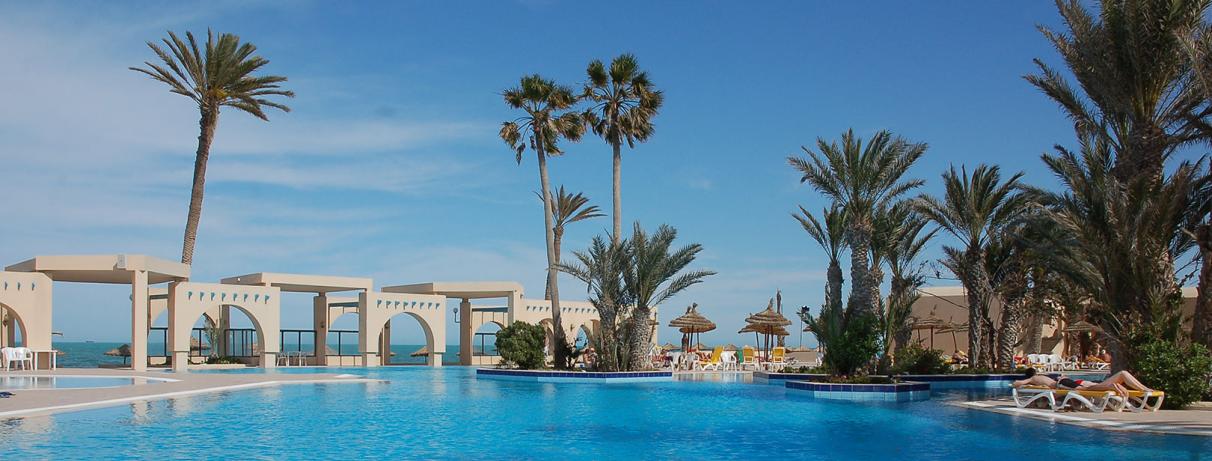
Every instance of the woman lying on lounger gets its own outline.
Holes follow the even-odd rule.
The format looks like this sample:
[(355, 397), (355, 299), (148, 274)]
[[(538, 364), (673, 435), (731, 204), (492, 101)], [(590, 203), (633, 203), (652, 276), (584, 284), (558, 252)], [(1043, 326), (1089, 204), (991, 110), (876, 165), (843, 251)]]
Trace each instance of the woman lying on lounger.
[(1119, 371), (1100, 382), (1096, 382), (1078, 379), (1071, 379), (1062, 375), (1059, 379), (1055, 380), (1048, 376), (1037, 374), (1035, 368), (1029, 368), (1024, 379), (1012, 382), (1012, 387), (1034, 386), (1080, 390), (1089, 390), (1094, 391), (1107, 390), (1114, 391), (1125, 398), (1129, 396), (1129, 390), (1148, 392), (1153, 392), (1127, 371)]

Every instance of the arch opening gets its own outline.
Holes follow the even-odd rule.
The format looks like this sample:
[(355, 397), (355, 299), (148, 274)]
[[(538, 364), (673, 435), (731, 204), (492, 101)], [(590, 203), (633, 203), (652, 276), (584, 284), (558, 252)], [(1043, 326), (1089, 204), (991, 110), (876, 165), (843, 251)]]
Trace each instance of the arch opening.
[(411, 312), (401, 312), (389, 317), (385, 323), (379, 338), (383, 365), (423, 365), (428, 363), (430, 353), (436, 346), (431, 328), (423, 318)]
[(26, 338), (28, 333), (24, 322), (15, 310), (0, 302), (0, 347), (26, 347)]

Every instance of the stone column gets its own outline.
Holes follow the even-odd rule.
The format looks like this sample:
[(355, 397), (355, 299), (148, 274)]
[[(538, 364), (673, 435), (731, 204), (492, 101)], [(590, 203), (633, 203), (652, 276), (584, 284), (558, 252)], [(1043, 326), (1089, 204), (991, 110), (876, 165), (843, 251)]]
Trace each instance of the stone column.
[(391, 361), (391, 350), (390, 346), (391, 338), (391, 324), (389, 320), (383, 326), (379, 339), (379, 350), (381, 354), (381, 360), (383, 365), (388, 365)]
[(469, 299), (463, 298), (459, 304), (460, 332), (460, 364), (465, 366), (473, 364), (474, 330), (472, 311), (472, 305)]
[(316, 365), (323, 366), (327, 366), (327, 356), (326, 352), (327, 348), (326, 341), (329, 328), (328, 320), (329, 310), (328, 303), (326, 295), (322, 293), (315, 297), (313, 303), (313, 328), (315, 332), (314, 337), (314, 350)]
[(148, 275), (146, 271), (136, 270), (131, 273), (132, 305), (132, 324), (130, 350), (131, 354), (131, 366), (134, 371), (146, 371), (147, 360), (148, 312)]

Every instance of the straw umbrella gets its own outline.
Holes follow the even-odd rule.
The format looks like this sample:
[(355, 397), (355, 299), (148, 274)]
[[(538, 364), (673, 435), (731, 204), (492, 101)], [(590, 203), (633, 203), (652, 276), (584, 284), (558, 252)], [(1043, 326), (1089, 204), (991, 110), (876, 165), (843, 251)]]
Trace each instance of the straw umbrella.
[(689, 306), (684, 314), (670, 321), (669, 327), (679, 328), (679, 330), (684, 336), (683, 344), (689, 344), (693, 340), (692, 336), (697, 333), (701, 337), (701, 333), (715, 330), (717, 325), (697, 312), (697, 302)]
[(911, 328), (916, 331), (918, 331), (918, 339), (921, 340), (920, 333), (921, 330), (930, 330), (930, 349), (934, 349), (934, 344), (933, 342), (935, 330), (946, 325), (947, 324), (943, 320), (932, 317), (931, 318), (917, 320), (912, 324)]
[(105, 352), (104, 355), (111, 356), (120, 357), (124, 357), (123, 363), (125, 364), (127, 359), (131, 356), (129, 344), (123, 344), (123, 345)]
[(766, 350), (768, 354), (771, 344), (770, 340), (772, 336), (779, 336), (784, 337), (789, 335), (785, 328), (793, 323), (774, 309), (774, 300), (771, 299), (766, 309), (756, 314), (750, 315), (746, 320), (747, 324), (754, 327), (753, 331), (766, 335)]
[(668, 343), (668, 342), (661, 346), (661, 350), (667, 351), (674, 350), (678, 349), (678, 346), (676, 346), (671, 343)]
[(409, 357), (425, 357), (429, 356), (429, 351), (428, 346), (423, 346), (423, 347), (411, 353)]
[[(1092, 336), (1097, 333), (1102, 331), (1100, 328), (1088, 322), (1082, 320), (1073, 323), (1067, 326), (1061, 331), (1077, 335), (1078, 339), (1079, 356), (1080, 354), (1083, 360), (1087, 355), (1088, 349), (1084, 343), (1083, 339), (1083, 335), (1090, 332)], [(1067, 347), (1065, 352), (1068, 354), (1072, 352), (1072, 349)]]

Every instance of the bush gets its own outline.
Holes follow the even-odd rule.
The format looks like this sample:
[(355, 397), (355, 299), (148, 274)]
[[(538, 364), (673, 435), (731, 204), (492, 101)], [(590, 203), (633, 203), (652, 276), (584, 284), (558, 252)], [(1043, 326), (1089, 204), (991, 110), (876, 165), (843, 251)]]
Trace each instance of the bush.
[(211, 356), (206, 359), (205, 364), (239, 364), (243, 363), (238, 358), (229, 356)]
[(878, 320), (873, 314), (860, 314), (849, 320), (840, 334), (830, 340), (826, 347), (826, 352), (822, 362), (836, 375), (845, 376), (851, 376), (871, 362), (880, 349), (878, 342), (879, 335), (878, 328)]
[(1154, 389), (1165, 391), (1166, 395), (1163, 407), (1169, 409), (1177, 409), (1199, 400), (1209, 392), (1209, 380), (1212, 373), (1212, 356), (1204, 345), (1194, 344), (1184, 345), (1172, 340), (1152, 339), (1136, 345), (1134, 361), (1130, 369), (1141, 382)]
[(541, 326), (518, 321), (500, 330), (496, 336), (496, 348), (505, 365), (515, 365), (519, 368), (528, 370), (541, 368), (545, 365), (544, 345), (546, 338), (545, 329)]
[(892, 369), (892, 374), (896, 375), (903, 374), (943, 374), (950, 370), (940, 350), (923, 348), (919, 345), (914, 344), (905, 347), (895, 355), (895, 363)]

